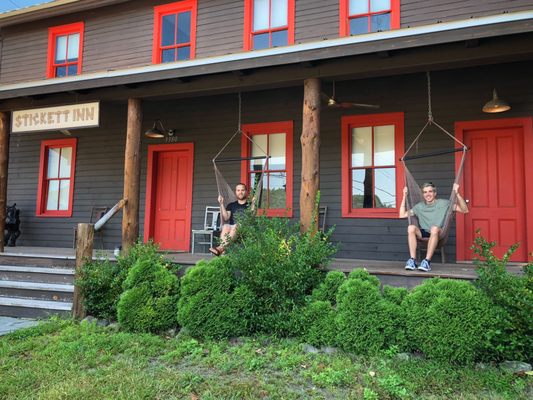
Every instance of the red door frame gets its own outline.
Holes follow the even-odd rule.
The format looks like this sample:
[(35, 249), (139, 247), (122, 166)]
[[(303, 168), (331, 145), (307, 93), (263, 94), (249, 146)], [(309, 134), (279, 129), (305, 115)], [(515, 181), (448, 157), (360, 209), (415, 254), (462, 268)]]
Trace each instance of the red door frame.
[[(191, 174), (194, 178), (194, 143), (179, 143), (175, 144), (168, 144), (148, 145), (148, 163), (147, 168), (146, 191), (145, 219), (144, 224), (144, 243), (148, 242), (153, 237), (154, 227), (154, 218), (155, 214), (153, 208), (155, 205), (155, 198), (156, 192), (155, 183), (155, 176), (156, 172), (155, 163), (157, 159), (156, 154), (160, 152), (179, 151), (186, 151), (191, 154), (190, 161), (188, 166)], [(192, 211), (192, 186), (188, 193), (186, 201), (189, 205), (190, 210)], [(188, 214), (185, 232), (191, 232), (191, 213)], [(186, 241), (188, 249), (190, 246), (190, 235), (187, 235)], [(193, 177), (191, 183), (193, 182)]]
[[(490, 120), (468, 121), (455, 122), (455, 135), (458, 140), (463, 141), (465, 131), (479, 129), (522, 128), (523, 135), (524, 167), (527, 165), (527, 155), (533, 152), (533, 117), (525, 117), (523, 118), (514, 118)], [(525, 219), (528, 256), (529, 260), (532, 260), (533, 242), (533, 173), (524, 173), (525, 189), (525, 209), (526, 215)], [(464, 235), (465, 223), (463, 214), (457, 212), (456, 223), (457, 227), (456, 252), (457, 261), (466, 261), (466, 251), (470, 244), (466, 245), (464, 242)], [(456, 153), (456, 171), (458, 170), (462, 153)], [(463, 186), (465, 178), (461, 177), (460, 185)]]

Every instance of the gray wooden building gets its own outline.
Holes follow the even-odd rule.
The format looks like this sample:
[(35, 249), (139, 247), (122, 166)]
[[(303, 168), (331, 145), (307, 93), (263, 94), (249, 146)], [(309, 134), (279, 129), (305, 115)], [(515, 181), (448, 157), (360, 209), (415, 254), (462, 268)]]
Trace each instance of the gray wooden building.
[[(533, 172), (528, 157), (533, 151), (533, 1), (391, 1), (307, 0), (185, 0), (181, 1), (113, 0), (58, 0), (0, 15), (0, 109), (3, 119), (1, 133), (9, 145), (8, 167), (0, 167), (0, 181), (7, 171), (7, 204), (16, 203), (21, 210), (21, 231), (18, 246), (71, 247), (76, 223), (89, 221), (95, 208), (114, 206), (121, 198), (136, 196), (123, 210), (139, 222), (137, 233), (145, 240), (153, 238), (169, 250), (190, 251), (192, 229), (202, 228), (206, 205), (216, 205), (217, 191), (211, 160), (232, 137), (240, 123), (253, 142), (241, 135), (226, 148), (225, 157), (248, 158), (267, 151), (271, 159), (226, 163), (219, 167), (229, 183), (252, 182), (259, 171), (264, 174), (263, 206), (269, 214), (300, 219), (304, 82), (318, 81), (323, 100), (313, 115), (319, 121), (320, 161), (317, 171), (320, 182), (321, 204), (328, 207), (326, 227), (336, 226), (332, 239), (340, 243), (340, 258), (387, 260), (403, 260), (407, 257), (406, 220), (397, 218), (403, 187), (403, 168), (399, 159), (428, 120), (428, 87), (425, 73), (431, 71), (431, 103), (434, 119), (470, 147), (460, 190), (469, 202), (470, 214), (457, 217), (446, 249), (453, 260), (472, 260), (470, 246), (476, 229), (499, 244), (497, 252), (517, 241), (521, 243), (514, 260), (526, 261), (533, 250)], [(419, 181), (433, 180), (443, 197), (450, 192), (457, 166), (457, 153), (412, 160), (410, 168)], [(421, 153), (453, 148), (455, 142), (435, 129), (428, 131), (415, 149)], [(125, 219), (113, 218), (103, 229), (103, 248), (113, 248), (123, 241)], [(481, 107), (493, 97), (493, 89), (512, 106), (505, 113), (483, 113)], [(138, 162), (139, 194), (125, 194), (128, 179), (125, 169), (129, 161)], [(143, 134), (155, 125), (164, 135), (160, 138), (147, 138)], [(98, 118), (86, 111), (89, 104), (96, 107)], [(133, 130), (142, 138), (130, 139)]]

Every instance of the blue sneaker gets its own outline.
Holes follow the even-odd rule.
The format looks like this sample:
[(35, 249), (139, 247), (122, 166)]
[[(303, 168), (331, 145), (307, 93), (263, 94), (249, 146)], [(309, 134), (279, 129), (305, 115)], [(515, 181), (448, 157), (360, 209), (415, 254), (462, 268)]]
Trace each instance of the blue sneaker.
[(417, 270), (420, 270), (426, 272), (432, 271), (431, 270), (431, 265), (430, 267), (431, 262), (430, 260), (424, 259), (421, 263)]
[(408, 270), (416, 270), (417, 268), (416, 260), (413, 258), (409, 258), (406, 262), (405, 269)]

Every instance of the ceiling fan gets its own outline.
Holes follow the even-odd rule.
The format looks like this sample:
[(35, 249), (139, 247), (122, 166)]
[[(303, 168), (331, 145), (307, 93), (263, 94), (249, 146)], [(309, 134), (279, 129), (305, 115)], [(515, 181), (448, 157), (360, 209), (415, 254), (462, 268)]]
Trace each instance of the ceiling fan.
[(335, 97), (335, 83), (333, 80), (332, 85), (332, 96), (328, 96), (328, 95), (322, 92), (322, 96), (326, 99), (328, 108), (356, 108), (377, 109), (381, 107), (379, 105), (359, 103), (340, 101)]

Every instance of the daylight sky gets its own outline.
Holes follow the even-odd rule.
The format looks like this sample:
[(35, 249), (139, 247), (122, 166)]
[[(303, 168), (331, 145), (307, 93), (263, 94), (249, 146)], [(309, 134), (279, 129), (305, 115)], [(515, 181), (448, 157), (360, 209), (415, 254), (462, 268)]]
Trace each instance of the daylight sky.
[(51, 1), (53, 0), (0, 0), (0, 13), (26, 7), (37, 4), (46, 3)]

